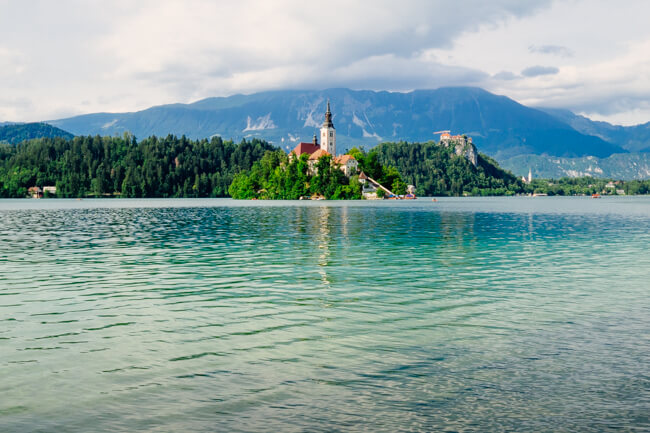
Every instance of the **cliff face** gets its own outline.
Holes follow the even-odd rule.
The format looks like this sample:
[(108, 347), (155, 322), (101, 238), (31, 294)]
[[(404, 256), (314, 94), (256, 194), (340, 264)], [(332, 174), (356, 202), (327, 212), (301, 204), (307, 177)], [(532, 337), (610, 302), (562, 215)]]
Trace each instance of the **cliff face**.
[(476, 146), (473, 144), (472, 139), (465, 136), (456, 136), (451, 139), (441, 140), (441, 144), (447, 147), (453, 146), (456, 155), (465, 157), (469, 161), (476, 167), (478, 163), (478, 154)]
[(462, 144), (458, 142), (455, 147), (455, 153), (460, 156), (464, 156), (467, 159), (476, 167), (478, 163), (478, 159), (477, 150), (471, 141)]

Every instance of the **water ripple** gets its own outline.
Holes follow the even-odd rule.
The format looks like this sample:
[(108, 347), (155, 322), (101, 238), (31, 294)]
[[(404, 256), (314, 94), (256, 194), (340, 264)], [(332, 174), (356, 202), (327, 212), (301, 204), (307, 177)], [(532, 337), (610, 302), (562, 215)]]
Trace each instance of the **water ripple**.
[(0, 200), (0, 432), (79, 431), (169, 431), (553, 431), (557, 432), (650, 431), (650, 377), (647, 370), (650, 350), (650, 301), (646, 276), (650, 265), (650, 199), (557, 199), (495, 198), (404, 202), (238, 202), (227, 200)]

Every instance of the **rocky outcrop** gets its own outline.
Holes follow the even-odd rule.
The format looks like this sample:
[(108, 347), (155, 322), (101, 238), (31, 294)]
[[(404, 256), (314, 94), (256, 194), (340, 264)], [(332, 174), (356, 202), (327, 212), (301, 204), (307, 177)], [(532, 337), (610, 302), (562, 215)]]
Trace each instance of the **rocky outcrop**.
[(465, 157), (469, 161), (476, 167), (478, 164), (478, 154), (476, 146), (472, 143), (472, 138), (464, 135), (462, 136), (454, 136), (450, 138), (441, 140), (441, 144), (448, 147), (454, 146), (454, 151), (456, 155)]
[(464, 156), (468, 160), (476, 167), (478, 163), (478, 155), (476, 147), (470, 141), (463, 144), (457, 143), (455, 147), (455, 153), (460, 156)]

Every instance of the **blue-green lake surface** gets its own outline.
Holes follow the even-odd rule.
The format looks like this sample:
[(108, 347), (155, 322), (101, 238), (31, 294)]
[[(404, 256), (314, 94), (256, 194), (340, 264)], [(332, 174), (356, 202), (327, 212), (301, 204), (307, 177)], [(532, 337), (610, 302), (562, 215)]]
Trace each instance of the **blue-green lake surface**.
[(592, 198), (477, 198), (367, 202), (246, 202), (221, 199), (163, 200), (0, 200), (0, 432), (172, 432), (469, 431), (566, 432), (650, 432), (650, 199), (634, 197)]

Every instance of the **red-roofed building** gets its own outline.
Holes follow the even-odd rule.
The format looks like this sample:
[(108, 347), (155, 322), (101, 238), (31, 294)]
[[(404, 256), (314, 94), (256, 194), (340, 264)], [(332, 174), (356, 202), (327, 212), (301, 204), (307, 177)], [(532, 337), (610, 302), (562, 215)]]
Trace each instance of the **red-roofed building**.
[(312, 143), (301, 142), (290, 152), (294, 154), (299, 158), (301, 154), (306, 153), (311, 155), (315, 152), (320, 149), (320, 146), (318, 145), (316, 137), (314, 135), (314, 142)]
[(312, 153), (309, 158), (310, 161), (319, 161), (317, 160), (324, 156), (330, 156), (332, 155), (323, 149), (319, 148), (319, 149)]
[(334, 163), (339, 165), (345, 176), (349, 177), (357, 171), (358, 163), (354, 157), (350, 155), (341, 155), (334, 158)]
[(350, 155), (346, 155), (336, 156), (336, 132), (332, 120), (332, 115), (329, 102), (328, 100), (325, 121), (321, 129), (322, 142), (319, 146), (318, 137), (314, 135), (312, 143), (300, 142), (290, 153), (290, 158), (299, 157), (303, 154), (309, 154), (309, 170), (312, 175), (316, 174), (316, 164), (319, 159), (324, 156), (332, 156), (332, 163), (338, 165), (345, 175), (348, 177), (357, 172), (358, 163), (354, 157)]
[(29, 188), (28, 189), (28, 194), (33, 198), (42, 198), (43, 196), (43, 191), (40, 187), (36, 186), (34, 186)]

